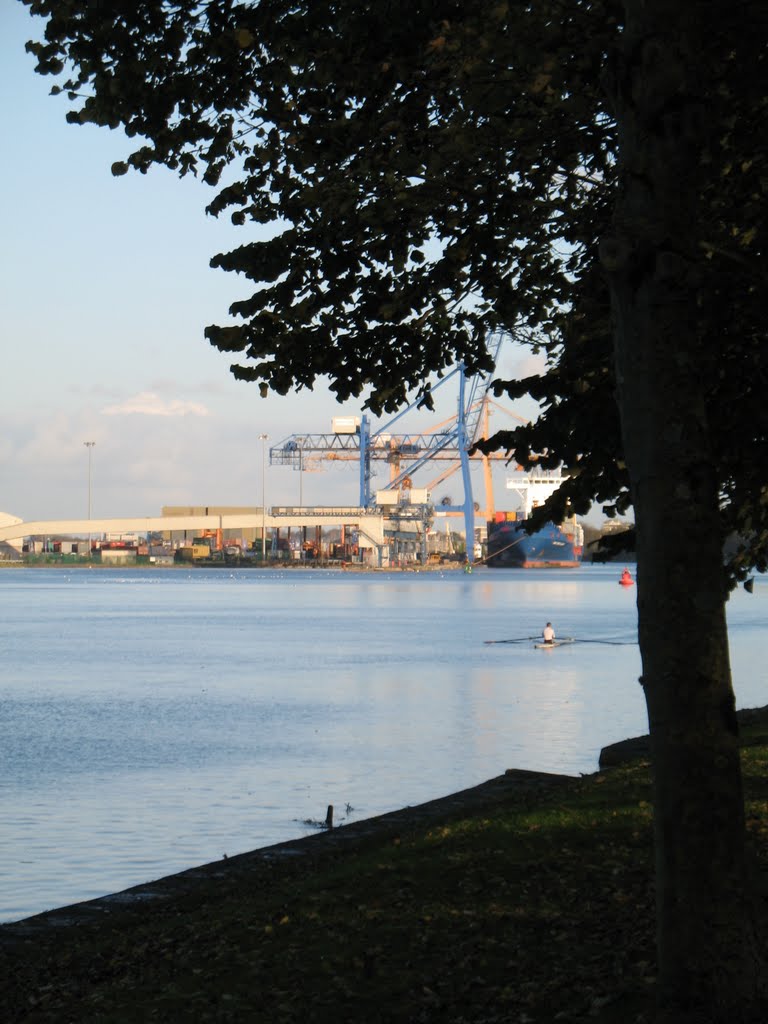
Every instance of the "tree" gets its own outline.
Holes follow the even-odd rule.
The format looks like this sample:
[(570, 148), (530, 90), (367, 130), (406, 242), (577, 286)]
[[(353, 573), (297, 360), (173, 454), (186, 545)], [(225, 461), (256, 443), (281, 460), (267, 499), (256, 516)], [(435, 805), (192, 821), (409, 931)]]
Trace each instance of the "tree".
[[(720, 504), (728, 480), (713, 418), (723, 394), (717, 382), (722, 347), (715, 346), (706, 291), (719, 285), (706, 259), (722, 215), (743, 250), (750, 253), (749, 231), (737, 209), (721, 205), (716, 189), (730, 192), (727, 165), (737, 159), (741, 173), (750, 173), (748, 154), (726, 136), (750, 91), (742, 62), (752, 55), (740, 12), (718, 3), (666, 5), (652, 2), (626, 4), (627, 17), (610, 89), (620, 130), (617, 156), (619, 177), (611, 232), (600, 243), (611, 294), (618, 402), (636, 524), (636, 547), (642, 590), (638, 592), (639, 629), (654, 771), (659, 955), (662, 991), (671, 1004), (682, 994), (684, 1007), (711, 1002), (715, 1019), (764, 1016), (765, 1007), (743, 841), (744, 830), (735, 707), (730, 675), (724, 603), (727, 589)], [(734, 376), (743, 383), (741, 341), (730, 351), (726, 332), (724, 351), (738, 360)], [(691, 625), (696, 649), (685, 654), (680, 640)], [(743, 283), (731, 296), (749, 306), (749, 288)]]
[[(239, 224), (270, 225), (271, 237), (214, 257), (213, 265), (245, 275), (255, 290), (230, 310), (238, 324), (206, 329), (214, 346), (238, 354), (235, 375), (283, 393), (327, 375), (340, 400), (363, 393), (372, 411), (395, 410), (414, 388), (430, 404), (429, 377), (462, 359), (470, 372), (491, 370), (484, 337), (490, 328), (531, 328), (549, 360), (542, 378), (496, 384), (497, 392), (532, 393), (543, 405), (538, 423), (494, 438), (488, 445), (513, 447), (519, 460), (569, 465), (570, 482), (541, 514), (584, 509), (593, 498), (636, 511), (639, 633), (654, 763), (661, 1006), (675, 1019), (748, 1020), (765, 1018), (764, 966), (751, 905), (734, 707), (724, 611), (729, 585), (767, 563), (768, 521), (764, 466), (766, 169), (765, 14), (759, 0), (539, 0), (535, 3), (417, 0), (362, 4), (348, 0), (132, 0), (23, 0), (47, 20), (45, 42), (31, 45), (41, 73), (68, 74), (69, 120), (122, 127), (144, 141), (115, 173), (163, 163), (183, 174), (198, 173), (218, 189), (208, 209)], [(725, 534), (736, 527), (744, 541), (727, 570), (722, 557)]]

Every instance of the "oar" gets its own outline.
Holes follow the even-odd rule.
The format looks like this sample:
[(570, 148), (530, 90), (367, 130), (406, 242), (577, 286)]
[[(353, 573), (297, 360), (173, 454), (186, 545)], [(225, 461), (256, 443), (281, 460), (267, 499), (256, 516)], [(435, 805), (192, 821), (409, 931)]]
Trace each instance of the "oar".
[[(569, 642), (611, 645), (636, 645), (638, 640), (616, 640), (592, 638), (569, 638), (560, 638)], [(493, 640), (488, 640), (484, 641), (485, 645), (500, 644), (510, 644), (531, 641), (544, 641), (540, 635), (516, 638)]]
[(573, 642), (580, 643), (587, 643), (611, 645), (636, 645), (638, 640), (617, 640), (603, 639), (573, 638)]
[(540, 639), (540, 636), (527, 636), (525, 637), (508, 639), (492, 640), (487, 640), (483, 642), (486, 644), (503, 644), (523, 642), (527, 641)]

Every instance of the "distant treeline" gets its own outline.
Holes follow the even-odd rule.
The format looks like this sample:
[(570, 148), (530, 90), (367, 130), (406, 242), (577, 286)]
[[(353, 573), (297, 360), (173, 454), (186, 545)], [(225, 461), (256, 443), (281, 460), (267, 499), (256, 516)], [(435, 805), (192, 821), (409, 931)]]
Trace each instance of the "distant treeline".
[(635, 560), (634, 528), (632, 523), (622, 522), (620, 523), (609, 523), (601, 528), (583, 524), (584, 536), (584, 548), (583, 561), (614, 562)]

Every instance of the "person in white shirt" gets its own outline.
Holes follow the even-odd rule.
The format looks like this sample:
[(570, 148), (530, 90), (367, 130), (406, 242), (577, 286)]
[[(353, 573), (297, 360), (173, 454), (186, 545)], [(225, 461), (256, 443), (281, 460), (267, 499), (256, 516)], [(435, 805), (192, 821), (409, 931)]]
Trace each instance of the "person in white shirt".
[(543, 639), (545, 643), (552, 643), (555, 639), (555, 632), (550, 622), (548, 622), (543, 630)]

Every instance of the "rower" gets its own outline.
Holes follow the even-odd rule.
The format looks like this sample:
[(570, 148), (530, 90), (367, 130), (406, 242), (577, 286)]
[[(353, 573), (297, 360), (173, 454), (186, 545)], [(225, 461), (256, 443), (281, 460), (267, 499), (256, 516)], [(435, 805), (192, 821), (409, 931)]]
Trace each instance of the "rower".
[(555, 639), (555, 632), (550, 622), (547, 623), (543, 630), (543, 639), (545, 643), (553, 643)]

